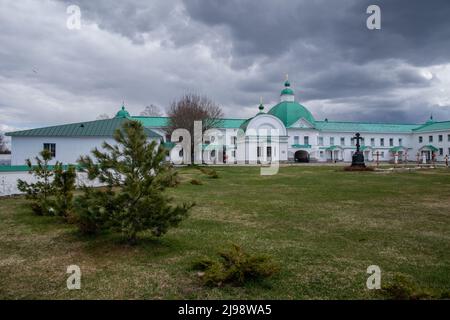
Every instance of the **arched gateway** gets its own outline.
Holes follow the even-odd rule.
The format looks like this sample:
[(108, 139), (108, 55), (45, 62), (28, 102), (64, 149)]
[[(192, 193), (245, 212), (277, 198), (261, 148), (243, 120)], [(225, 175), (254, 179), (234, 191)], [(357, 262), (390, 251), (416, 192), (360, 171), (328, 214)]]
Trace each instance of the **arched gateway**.
[(303, 150), (298, 150), (300, 151), (296, 151), (294, 155), (294, 158), (296, 162), (301, 162), (305, 163), (309, 162), (309, 154), (308, 152)]

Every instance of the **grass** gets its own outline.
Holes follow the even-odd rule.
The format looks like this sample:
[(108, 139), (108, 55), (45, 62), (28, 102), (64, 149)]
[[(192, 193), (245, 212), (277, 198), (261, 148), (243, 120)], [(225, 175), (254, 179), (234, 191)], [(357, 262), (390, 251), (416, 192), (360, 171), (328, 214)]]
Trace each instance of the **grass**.
[[(193, 168), (180, 169), (181, 185), (169, 191), (176, 201), (195, 201), (197, 205), (188, 219), (161, 239), (155, 239), (142, 234), (139, 245), (132, 247), (125, 245), (117, 234), (107, 234), (96, 238), (82, 237), (73, 226), (65, 224), (57, 218), (34, 216), (22, 197), (0, 199), (0, 299), (261, 299), (367, 299), (382, 298), (379, 293), (366, 289), (367, 267), (374, 264), (380, 266), (382, 273), (382, 285), (400, 273), (412, 279), (417, 287), (436, 292), (449, 291), (450, 285), (450, 170), (440, 169), (401, 173), (345, 172), (339, 167), (292, 166), (281, 168), (279, 174), (272, 176), (260, 176), (258, 168), (244, 167), (215, 167), (220, 179), (212, 179)], [(232, 243), (240, 244), (247, 251), (271, 255), (281, 267), (280, 273), (269, 281), (262, 283), (250, 283), (242, 287), (225, 286), (220, 288), (203, 287), (191, 267), (193, 260), (203, 256), (211, 256)], [(67, 265), (78, 264), (82, 272), (82, 289), (69, 291), (66, 287)], [(201, 185), (190, 184), (191, 179), (202, 181)]]

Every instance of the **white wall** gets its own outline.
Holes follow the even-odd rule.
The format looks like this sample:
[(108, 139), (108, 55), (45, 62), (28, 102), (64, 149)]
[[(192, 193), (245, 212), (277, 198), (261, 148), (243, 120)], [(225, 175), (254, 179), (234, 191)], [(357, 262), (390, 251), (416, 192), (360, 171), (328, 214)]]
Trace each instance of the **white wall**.
[[(24, 180), (29, 183), (37, 181), (34, 177), (26, 171), (21, 171), (19, 172), (0, 172), (0, 196), (6, 196), (10, 195), (21, 194), (21, 193), (17, 188), (17, 183), (18, 179)], [(101, 183), (97, 180), (89, 181), (85, 173), (77, 173), (76, 185), (79, 187), (83, 185), (92, 186), (101, 186)]]
[(11, 163), (11, 154), (0, 154), (0, 165), (10, 165)]
[[(415, 156), (421, 147), (428, 145), (432, 145), (439, 149), (439, 148), (443, 148), (443, 155), (439, 155), (439, 151), (436, 152), (436, 161), (444, 161), (447, 154), (450, 158), (450, 137), (449, 139), (450, 134), (450, 130), (442, 130), (444, 131), (426, 132), (414, 133), (411, 138), (413, 143), (412, 142), (413, 148), (413, 155)], [(422, 136), (423, 142), (419, 144), (419, 136)], [(429, 136), (433, 136), (433, 142), (429, 142)], [(443, 141), (439, 142), (439, 135), (442, 135), (442, 140)]]
[(75, 164), (81, 155), (91, 155), (91, 151), (96, 147), (101, 148), (103, 142), (105, 141), (112, 145), (118, 144), (113, 138), (103, 137), (80, 137), (76, 138), (68, 137), (12, 137), (12, 165), (21, 165), (25, 164), (25, 159), (30, 158), (34, 164), (33, 160), (43, 149), (43, 143), (56, 143), (56, 157), (50, 161), (50, 164), (54, 164), (57, 160), (65, 164)]
[(56, 143), (56, 157), (51, 160), (50, 164), (54, 164), (57, 160), (65, 164), (75, 164), (80, 155), (90, 155), (93, 148), (102, 146), (103, 141), (107, 141), (108, 143), (115, 144), (114, 138), (100, 137), (81, 137), (77, 138), (67, 137), (12, 137), (12, 165), (21, 165), (25, 164), (25, 159), (29, 158), (33, 161), (34, 157), (38, 155), (43, 149), (43, 143)]

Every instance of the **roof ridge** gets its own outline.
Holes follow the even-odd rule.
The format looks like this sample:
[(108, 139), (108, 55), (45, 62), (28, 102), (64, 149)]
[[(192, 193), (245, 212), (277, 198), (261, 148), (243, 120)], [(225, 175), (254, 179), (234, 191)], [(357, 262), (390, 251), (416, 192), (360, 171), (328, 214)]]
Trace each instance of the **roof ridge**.
[(84, 124), (96, 122), (107, 121), (114, 120), (118, 120), (127, 119), (125, 118), (117, 118), (113, 117), (115, 118), (101, 119), (93, 120), (81, 122), (76, 122), (63, 124), (46, 126), (28, 129), (19, 130), (8, 132), (6, 133), (13, 133), (27, 131), (45, 129), (55, 128), (58, 127), (72, 125)]
[(167, 116), (144, 116), (138, 115), (140, 116), (131, 116), (131, 118), (170, 118)]
[(392, 125), (415, 125), (419, 126), (422, 124), (412, 123), (397, 123), (379, 122), (371, 122), (361, 121), (363, 122), (357, 121), (334, 121), (326, 120), (328, 121), (322, 120), (316, 120), (316, 122), (323, 123), (344, 123), (363, 124), (372, 124), (377, 125), (381, 124)]

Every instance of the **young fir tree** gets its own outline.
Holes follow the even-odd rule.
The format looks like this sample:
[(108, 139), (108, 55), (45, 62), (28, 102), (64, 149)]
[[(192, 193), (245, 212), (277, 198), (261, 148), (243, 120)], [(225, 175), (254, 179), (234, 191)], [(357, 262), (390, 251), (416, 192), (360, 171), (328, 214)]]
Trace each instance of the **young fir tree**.
[(54, 203), (51, 198), (54, 193), (54, 186), (52, 180), (54, 174), (48, 163), (52, 157), (49, 150), (44, 150), (40, 152), (41, 159), (39, 156), (35, 157), (36, 165), (32, 165), (31, 160), (27, 158), (26, 163), (29, 168), (29, 173), (33, 175), (36, 179), (36, 183), (29, 183), (20, 179), (18, 181), (18, 189), (22, 192), (26, 193), (26, 198), (33, 201), (31, 206), (34, 212), (38, 215), (44, 215), (53, 214), (54, 210)]
[(93, 192), (87, 187), (84, 196), (80, 197), (77, 208), (83, 208), (78, 216), (78, 224), (88, 230), (98, 231), (95, 228), (110, 227), (120, 230), (130, 243), (135, 243), (139, 232), (149, 229), (153, 235), (160, 236), (167, 232), (170, 227), (177, 226), (187, 215), (193, 204), (170, 205), (171, 199), (164, 194), (163, 190), (170, 185), (174, 173), (164, 162), (166, 151), (162, 146), (157, 147), (157, 142), (153, 141), (149, 143), (142, 124), (136, 121), (125, 121), (121, 129), (116, 131), (114, 137), (117, 143), (113, 145), (103, 142), (104, 153), (97, 148), (92, 151), (95, 160), (88, 156), (80, 157), (79, 162), (82, 171), (86, 172), (90, 180), (97, 179), (107, 187)]
[(72, 211), (73, 205), (73, 193), (75, 189), (76, 177), (76, 171), (74, 166), (69, 166), (65, 171), (62, 163), (57, 163), (54, 167), (54, 179), (53, 181), (55, 197), (55, 210), (57, 215), (67, 218)]

